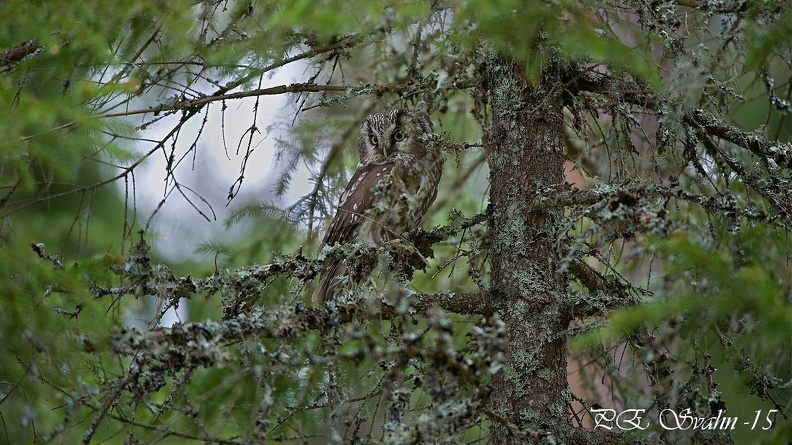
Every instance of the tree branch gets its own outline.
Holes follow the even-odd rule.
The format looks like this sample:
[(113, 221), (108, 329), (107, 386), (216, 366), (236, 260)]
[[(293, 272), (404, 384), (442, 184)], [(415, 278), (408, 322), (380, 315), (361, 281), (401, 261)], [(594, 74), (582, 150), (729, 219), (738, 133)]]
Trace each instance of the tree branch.
[(784, 143), (774, 142), (756, 133), (749, 132), (727, 124), (711, 114), (699, 109), (693, 109), (685, 114), (682, 122), (700, 129), (711, 135), (746, 149), (764, 159), (771, 159), (777, 164), (792, 169), (792, 143)]
[(406, 85), (395, 85), (367, 84), (354, 87), (342, 85), (325, 85), (305, 83), (297, 83), (288, 85), (282, 85), (227, 94), (219, 94), (191, 99), (182, 100), (172, 104), (163, 104), (153, 107), (98, 115), (99, 118), (107, 118), (151, 113), (172, 112), (182, 110), (189, 110), (213, 102), (250, 97), (291, 93), (314, 92), (347, 93), (353, 96), (368, 94), (382, 95), (387, 92), (398, 93), (407, 89)]
[(573, 313), (575, 318), (582, 318), (590, 316), (604, 316), (611, 310), (635, 305), (640, 302), (640, 298), (630, 292), (637, 289), (628, 283), (615, 279), (607, 278), (580, 259), (575, 259), (570, 265), (569, 270), (574, 277), (591, 292), (590, 298), (578, 296), (573, 299)]
[[(695, 108), (684, 113), (682, 119), (683, 123), (699, 129), (706, 133), (740, 146), (765, 159), (772, 159), (776, 164), (792, 169), (792, 143), (782, 143), (772, 141), (757, 133), (749, 132), (728, 124), (702, 109)], [(565, 83), (569, 92), (575, 94), (586, 92), (601, 94), (609, 93), (616, 98), (620, 98), (629, 103), (642, 106), (648, 109), (657, 111), (661, 104), (656, 95), (652, 90), (629, 77), (616, 79), (608, 74), (601, 73), (586, 69), (573, 69), (564, 73)]]
[[(489, 291), (479, 293), (461, 293), (444, 292), (425, 294), (415, 294), (410, 297), (411, 306), (415, 309), (423, 312), (433, 306), (439, 307), (446, 311), (464, 315), (474, 315), (491, 316), (497, 309), (497, 299), (493, 298)], [(387, 314), (383, 309), (383, 314)]]
[(598, 72), (590, 68), (583, 69), (576, 67), (575, 69), (567, 70), (562, 75), (567, 91), (574, 95), (584, 92), (600, 94), (608, 94), (614, 98), (620, 98), (626, 102), (652, 110), (656, 110), (659, 105), (657, 94), (647, 86), (642, 84), (630, 77), (615, 78), (609, 74)]
[(661, 184), (636, 181), (616, 185), (602, 186), (588, 190), (582, 190), (569, 188), (566, 192), (558, 192), (547, 189), (543, 195), (546, 197), (542, 203), (542, 208), (557, 208), (577, 206), (585, 206), (590, 207), (577, 215), (592, 218), (598, 211), (607, 206), (618, 208), (621, 205), (637, 206), (642, 201), (655, 198), (672, 199), (681, 200), (700, 207), (709, 213), (725, 215), (733, 217), (741, 217), (753, 222), (761, 222), (787, 228), (788, 222), (776, 214), (771, 215), (761, 208), (744, 206), (740, 207), (728, 196), (720, 195), (710, 196), (693, 193), (683, 189), (676, 184)]
[(0, 53), (0, 67), (3, 67), (7, 71), (27, 57), (32, 55), (41, 50), (41, 46), (34, 41), (27, 41)]
[[(132, 356), (140, 363), (150, 363), (153, 369), (177, 369), (200, 366), (212, 367), (222, 364), (227, 358), (226, 348), (230, 345), (246, 341), (269, 339), (289, 341), (304, 337), (307, 332), (313, 330), (325, 331), (362, 318), (370, 320), (387, 320), (408, 313), (385, 304), (379, 306), (379, 312), (362, 309), (352, 309), (344, 307), (321, 306), (315, 308), (307, 307), (299, 302), (295, 305), (289, 304), (253, 308), (250, 314), (241, 314), (220, 321), (186, 322), (144, 331), (133, 328), (124, 329), (113, 336), (112, 348), (115, 353)], [(462, 313), (481, 313), (487, 309), (486, 294), (462, 294), (443, 293), (439, 294), (417, 294), (410, 297), (412, 308), (424, 312), (435, 306), (457, 308)]]
[(412, 241), (420, 251), (425, 247), (446, 239), (455, 234), (469, 228), (482, 223), (486, 221), (489, 208), (485, 211), (468, 218), (458, 211), (452, 211), (449, 217), (451, 223), (447, 225), (430, 230), (420, 230), (412, 237)]

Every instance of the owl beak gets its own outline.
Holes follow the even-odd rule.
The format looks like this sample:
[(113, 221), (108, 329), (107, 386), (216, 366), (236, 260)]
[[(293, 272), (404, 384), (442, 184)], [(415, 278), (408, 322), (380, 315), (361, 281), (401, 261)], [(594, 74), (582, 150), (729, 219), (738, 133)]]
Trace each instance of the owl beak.
[(387, 157), (388, 155), (388, 151), (387, 146), (383, 146), (382, 152), (383, 152), (384, 157)]

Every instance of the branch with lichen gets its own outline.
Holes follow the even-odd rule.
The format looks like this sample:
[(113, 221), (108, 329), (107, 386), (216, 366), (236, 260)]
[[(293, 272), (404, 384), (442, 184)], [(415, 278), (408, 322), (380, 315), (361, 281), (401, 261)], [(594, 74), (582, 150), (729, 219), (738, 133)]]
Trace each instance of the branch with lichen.
[[(233, 270), (220, 270), (207, 277), (175, 276), (167, 266), (153, 263), (148, 255), (150, 248), (141, 234), (140, 241), (132, 248), (126, 261), (122, 264), (113, 266), (113, 270), (124, 279), (125, 284), (118, 286), (102, 286), (96, 283), (91, 284), (92, 293), (98, 298), (109, 296), (116, 298), (126, 295), (142, 296), (151, 295), (178, 307), (180, 300), (200, 295), (218, 294), (226, 298), (225, 315), (231, 317), (250, 312), (271, 281), (280, 275), (298, 279), (300, 288), (317, 276), (326, 265), (339, 260), (358, 263), (372, 270), (381, 256), (389, 256), (397, 262), (398, 269), (411, 273), (410, 259), (418, 249), (422, 254), (430, 255), (432, 245), (484, 221), (487, 214), (482, 213), (469, 218), (459, 213), (452, 213), (451, 221), (448, 225), (429, 230), (418, 231), (413, 237), (414, 247), (406, 243), (387, 243), (382, 246), (369, 246), (353, 244), (327, 246), (320, 251), (316, 258), (308, 258), (299, 253), (293, 257), (282, 256), (265, 265), (255, 265)], [(424, 310), (434, 305), (455, 313), (488, 315), (494, 312), (491, 301), (483, 293), (455, 294), (448, 291), (434, 294), (412, 294), (411, 299), (414, 310)], [(388, 317), (392, 310), (384, 303), (380, 316)], [(313, 322), (312, 327), (320, 326)]]
[[(756, 156), (764, 163), (767, 173), (774, 177), (773, 183), (785, 182), (779, 171), (792, 169), (792, 143), (786, 143), (771, 140), (759, 133), (746, 131), (728, 123), (711, 113), (699, 108), (679, 110), (679, 121), (702, 136), (713, 137), (742, 148)], [(591, 93), (608, 96), (609, 102), (632, 104), (654, 112), (659, 116), (669, 113), (670, 104), (665, 102), (647, 85), (629, 76), (616, 77), (606, 73), (597, 72), (590, 68), (582, 69), (576, 66), (565, 73), (564, 78), (569, 98), (582, 93)], [(722, 152), (719, 156), (724, 157), (737, 174), (744, 176), (747, 171)], [(789, 210), (783, 204), (792, 200), (786, 193), (781, 193), (780, 199), (774, 200), (788, 214)], [(767, 190), (758, 190), (766, 196)]]
[(763, 159), (773, 163), (769, 168), (776, 169), (783, 167), (792, 168), (792, 143), (787, 143), (772, 141), (757, 133), (749, 132), (728, 124), (719, 119), (712, 114), (700, 109), (694, 109), (687, 112), (684, 117), (683, 122), (697, 128), (710, 135), (744, 148)]
[[(744, 218), (749, 221), (784, 228), (788, 227), (788, 221), (776, 212), (770, 213), (751, 203), (739, 205), (732, 195), (718, 194), (711, 196), (689, 192), (675, 183), (660, 184), (635, 181), (614, 185), (603, 185), (590, 190), (578, 190), (567, 186), (562, 190), (545, 188), (537, 191), (542, 208), (563, 208), (569, 214), (565, 227), (570, 228), (584, 217), (593, 223), (571, 243), (566, 252), (559, 272), (571, 274), (589, 292), (572, 295), (574, 317), (601, 316), (616, 308), (633, 306), (641, 302), (644, 297), (651, 294), (648, 290), (634, 285), (611, 268), (611, 273), (605, 275), (583, 261), (583, 257), (597, 254), (588, 242), (596, 237), (595, 244), (630, 239), (641, 233), (652, 233), (664, 237), (676, 227), (667, 208), (682, 203), (699, 208), (714, 217)], [(610, 267), (606, 262), (600, 261), (605, 267)]]
[(410, 297), (410, 304), (400, 308), (383, 304), (380, 311), (362, 310), (332, 305), (317, 307), (307, 307), (300, 303), (263, 306), (257, 306), (247, 314), (241, 314), (218, 321), (187, 322), (177, 323), (170, 327), (160, 327), (145, 331), (134, 328), (126, 328), (113, 335), (113, 350), (120, 354), (148, 357), (147, 362), (156, 362), (169, 369), (220, 364), (225, 360), (227, 346), (245, 341), (257, 341), (268, 339), (289, 341), (305, 337), (308, 331), (314, 330), (325, 331), (362, 318), (370, 320), (386, 320), (413, 314), (416, 310), (431, 314), (433, 306), (459, 308), (462, 313), (477, 313), (470, 309), (476, 302), (485, 307), (485, 295), (469, 294), (438, 293), (434, 294), (417, 294)]
[(542, 190), (541, 205), (545, 208), (566, 208), (572, 210), (573, 215), (584, 216), (593, 220), (597, 220), (596, 214), (604, 209), (614, 211), (620, 208), (640, 207), (650, 201), (660, 199), (664, 201), (674, 199), (686, 202), (699, 207), (710, 214), (745, 218), (752, 222), (759, 222), (783, 228), (788, 226), (788, 221), (775, 214), (770, 214), (760, 207), (753, 205), (739, 206), (732, 194), (705, 195), (691, 192), (672, 182), (661, 184), (638, 180), (615, 184), (606, 184), (587, 190), (574, 189), (570, 187), (560, 191), (548, 189)]

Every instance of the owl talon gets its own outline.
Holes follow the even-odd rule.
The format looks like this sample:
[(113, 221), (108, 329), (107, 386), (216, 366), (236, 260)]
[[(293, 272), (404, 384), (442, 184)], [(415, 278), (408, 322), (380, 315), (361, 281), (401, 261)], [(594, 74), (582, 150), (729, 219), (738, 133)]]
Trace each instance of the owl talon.
[[(396, 259), (402, 259), (414, 269), (424, 270), (429, 265), (428, 261), (421, 253), (414, 244), (410, 240), (406, 235), (405, 237), (396, 239), (390, 241), (391, 246), (395, 247), (396, 255)], [(421, 265), (416, 264), (420, 258)]]

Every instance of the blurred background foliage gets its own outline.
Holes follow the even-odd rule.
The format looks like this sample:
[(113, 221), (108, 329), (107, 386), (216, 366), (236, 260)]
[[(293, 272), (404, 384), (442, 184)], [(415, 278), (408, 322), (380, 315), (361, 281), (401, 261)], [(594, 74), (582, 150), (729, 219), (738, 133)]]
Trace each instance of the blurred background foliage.
[[(721, 141), (711, 148), (683, 117), (692, 108), (707, 109), (726, 123), (773, 142), (789, 158), (792, 28), (788, 2), (442, 0), (403, 2), (355, 0), (242, 1), (30, 2), (12, 0), (0, 3), (0, 330), (3, 352), (0, 367), (0, 443), (150, 443), (343, 440), (327, 432), (330, 424), (347, 437), (398, 438), (402, 427), (380, 407), (380, 392), (399, 392), (421, 432), (441, 427), (426, 412), (454, 413), (459, 408), (444, 391), (475, 394), (476, 385), (451, 384), (457, 377), (427, 357), (405, 364), (396, 387), (383, 389), (383, 361), (397, 362), (404, 349), (386, 347), (411, 334), (423, 347), (473, 353), (497, 330), (477, 317), (432, 313), (330, 333), (222, 344), (204, 337), (205, 362), (187, 362), (182, 369), (145, 368), (138, 391), (119, 396), (114, 387), (140, 362), (111, 350), (112, 336), (131, 327), (155, 329), (175, 305), (181, 321), (219, 320), (240, 290), (222, 286), (182, 301), (146, 290), (143, 283), (172, 276), (233, 277), (235, 268), (315, 254), (329, 214), (356, 163), (357, 124), (366, 114), (390, 108), (409, 107), (429, 110), (448, 154), (438, 200), (423, 226), (445, 225), (457, 211), (469, 217), (486, 209), (488, 114), (479, 70), (491, 48), (523, 63), (529, 81), (540, 85), (546, 66), (561, 64), (638, 80), (654, 90), (654, 114), (623, 101), (626, 90), (582, 95), (568, 104), (565, 127), (571, 182), (604, 195), (624, 188), (629, 199), (599, 207), (571, 207), (560, 231), (572, 253), (605, 276), (635, 286), (645, 304), (579, 322), (583, 338), (572, 351), (571, 385), (587, 402), (631, 407), (676, 398), (724, 400), (731, 415), (747, 417), (776, 408), (779, 427), (770, 432), (736, 428), (735, 443), (788, 443), (792, 375), (792, 295), (789, 196), (790, 165), (776, 165), (737, 144)], [(488, 281), (486, 227), (475, 226), (436, 245), (427, 270), (416, 272), (410, 288), (418, 292), (475, 292)], [(303, 301), (305, 284), (296, 277), (280, 276), (251, 284), (258, 307)], [(479, 416), (450, 437), (459, 441), (486, 440), (489, 419)], [(360, 395), (358, 402), (321, 411), (311, 406), (350, 387)], [(668, 184), (702, 199), (646, 193), (629, 188), (646, 183)], [(179, 229), (205, 219), (213, 227), (201, 237), (179, 236)], [(233, 161), (236, 174), (218, 177), (210, 152)], [(284, 69), (294, 76), (277, 91), (264, 91)], [(271, 167), (265, 186), (251, 186), (249, 175)], [(260, 164), (253, 156), (270, 149), (275, 167)], [(163, 171), (155, 184), (146, 172), (157, 158)], [(289, 94), (277, 109), (263, 97)], [(586, 297), (583, 287), (572, 281), (571, 298)], [(668, 440), (698, 441), (682, 432)], [(248, 115), (233, 111), (249, 103)]]

